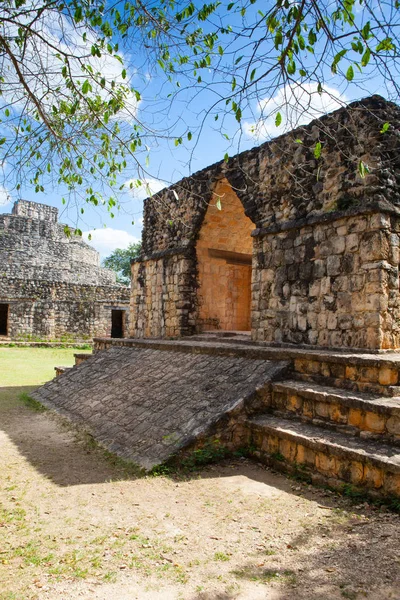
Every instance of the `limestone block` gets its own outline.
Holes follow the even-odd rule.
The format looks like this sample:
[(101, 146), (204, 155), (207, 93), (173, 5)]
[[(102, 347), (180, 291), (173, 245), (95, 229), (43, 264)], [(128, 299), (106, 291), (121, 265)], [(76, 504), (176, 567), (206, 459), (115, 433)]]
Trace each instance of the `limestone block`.
[(374, 232), (367, 232), (363, 234), (360, 244), (360, 257), (362, 262), (367, 263), (379, 260), (386, 260), (389, 255), (389, 241), (384, 232), (380, 231)]
[(313, 275), (314, 279), (320, 279), (326, 275), (326, 260), (316, 259), (313, 264)]
[(390, 220), (390, 216), (386, 214), (380, 213), (376, 214), (371, 215), (369, 223), (369, 227), (371, 230), (376, 229), (380, 230), (385, 229), (389, 229), (391, 225)]
[(335, 330), (337, 326), (338, 321), (336, 313), (329, 312), (328, 315), (327, 322), (327, 326), (329, 330)]
[(331, 456), (327, 456), (327, 455), (321, 452), (316, 452), (315, 464), (316, 468), (326, 476), (335, 476), (336, 470), (335, 457)]
[(388, 433), (396, 436), (400, 436), (400, 417), (396, 416), (392, 416), (387, 420), (386, 424), (386, 428)]
[(325, 402), (316, 402), (315, 405), (315, 412), (317, 416), (324, 418), (328, 418), (329, 416), (329, 404)]
[(381, 385), (397, 385), (398, 381), (398, 369), (385, 366), (379, 368), (379, 378), (378, 380)]
[(352, 233), (346, 237), (346, 252), (350, 252), (352, 253), (357, 251), (359, 247), (359, 238), (358, 234), (354, 233)]
[(351, 478), (351, 482), (355, 485), (356, 485), (362, 482), (364, 478), (364, 465), (360, 462), (356, 461), (352, 461), (351, 464), (350, 468)]
[(330, 240), (331, 246), (331, 250), (333, 254), (343, 254), (346, 245), (346, 241), (344, 237), (345, 236), (335, 236)]
[(363, 412), (359, 409), (354, 408), (350, 408), (349, 410), (348, 417), (348, 424), (355, 427), (359, 429), (363, 429), (362, 425), (364, 420)]
[(368, 411), (365, 415), (364, 422), (364, 429), (371, 432), (376, 433), (383, 433), (385, 430), (385, 419), (382, 415), (374, 413)]
[(378, 489), (383, 486), (383, 474), (381, 470), (374, 466), (368, 463), (364, 464), (364, 472), (363, 483), (373, 488)]
[(341, 270), (341, 261), (340, 256), (336, 255), (329, 255), (327, 258), (327, 275), (330, 276), (335, 276), (339, 274)]
[(279, 450), (280, 452), (285, 458), (288, 462), (295, 462), (296, 454), (296, 443), (286, 439), (280, 439), (279, 444)]

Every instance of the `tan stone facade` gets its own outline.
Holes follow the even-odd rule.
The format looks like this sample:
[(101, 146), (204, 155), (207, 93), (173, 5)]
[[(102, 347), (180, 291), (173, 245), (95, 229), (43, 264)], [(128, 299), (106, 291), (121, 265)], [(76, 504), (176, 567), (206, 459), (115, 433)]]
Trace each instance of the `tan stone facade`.
[(253, 305), (252, 318), (254, 339), (258, 341), (304, 343), (325, 347), (348, 347), (378, 349), (398, 348), (400, 343), (399, 300), (399, 241), (400, 221), (398, 216), (378, 212), (366, 214), (360, 214), (334, 218), (303, 227), (279, 232), (273, 231), (256, 238), (255, 254), (262, 257), (255, 266), (253, 278)]
[[(400, 189), (398, 183), (400, 108), (377, 97), (371, 97), (230, 159), (228, 163), (218, 163), (162, 191), (145, 202), (143, 245), (143, 256), (134, 262), (132, 268), (131, 337), (179, 337), (210, 329), (233, 330), (251, 330), (253, 341), (334, 348), (394, 349), (400, 346), (399, 256), (400, 210)], [(359, 166), (361, 161), (369, 166), (367, 177), (360, 176)], [(322, 144), (321, 158), (315, 159), (314, 150), (317, 140)], [(381, 131), (384, 121), (392, 125), (384, 136)]]

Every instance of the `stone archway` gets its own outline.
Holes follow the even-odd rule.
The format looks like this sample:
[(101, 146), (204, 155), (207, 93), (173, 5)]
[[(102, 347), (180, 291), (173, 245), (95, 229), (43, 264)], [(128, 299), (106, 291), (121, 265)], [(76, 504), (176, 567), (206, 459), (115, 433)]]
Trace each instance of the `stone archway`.
[(216, 329), (234, 331), (246, 331), (251, 329), (251, 286), (253, 241), (250, 235), (255, 226), (245, 214), (242, 203), (226, 179), (221, 179), (216, 184), (199, 233), (196, 248), (199, 286), (198, 295), (199, 308), (198, 317), (198, 327), (200, 331)]

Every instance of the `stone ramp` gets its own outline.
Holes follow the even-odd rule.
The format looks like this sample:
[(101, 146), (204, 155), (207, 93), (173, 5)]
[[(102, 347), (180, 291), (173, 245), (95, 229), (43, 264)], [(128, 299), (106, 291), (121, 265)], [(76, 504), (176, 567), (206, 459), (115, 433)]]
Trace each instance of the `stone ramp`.
[(204, 434), (227, 413), (244, 405), (246, 400), (252, 399), (258, 390), (268, 386), (273, 379), (283, 374), (288, 365), (288, 361), (274, 361), (234, 356), (182, 353), (146, 348), (126, 348), (116, 346), (95, 355), (41, 387), (31, 394), (34, 399), (64, 415), (93, 435), (96, 440), (111, 451), (147, 470), (163, 462)]

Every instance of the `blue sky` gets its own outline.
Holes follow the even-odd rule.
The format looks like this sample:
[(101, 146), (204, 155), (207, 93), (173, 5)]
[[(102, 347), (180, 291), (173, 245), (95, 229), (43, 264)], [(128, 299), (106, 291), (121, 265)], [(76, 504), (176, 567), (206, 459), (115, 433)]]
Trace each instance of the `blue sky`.
[[(190, 84), (185, 90), (184, 82), (177, 98), (170, 105), (167, 94), (177, 89), (175, 80), (172, 84), (167, 83), (148, 58), (139, 52), (134, 55), (126, 47), (124, 55), (127, 66), (129, 83), (141, 92), (143, 98), (136, 110), (137, 117), (158, 128), (168, 130), (176, 136), (186, 136), (188, 130), (193, 132), (193, 139), (176, 148), (173, 140), (160, 136), (150, 141), (148, 150), (139, 159), (145, 166), (145, 155), (149, 155), (149, 165), (145, 169), (147, 182), (153, 192), (217, 161), (222, 160), (226, 151), (231, 155), (249, 148), (286, 131), (297, 125), (306, 123), (322, 114), (339, 108), (343, 103), (374, 93), (386, 95), (380, 78), (369, 79), (365, 86), (339, 83), (336, 77), (327, 72), (323, 95), (318, 94), (316, 84), (305, 84), (302, 91), (298, 89), (276, 86), (272, 94), (266, 97), (260, 92), (257, 99), (250, 99), (243, 116), (241, 129), (232, 115), (215, 122), (212, 114), (206, 119), (201, 134), (197, 137), (207, 107), (213, 103), (218, 93), (228, 93), (231, 81), (215, 81), (212, 70), (203, 74), (204, 81), (207, 85), (198, 96)], [(79, 209), (82, 205), (72, 197), (65, 207), (61, 201), (66, 191), (60, 186), (46, 187), (45, 193), (36, 193), (28, 185), (20, 191), (20, 197), (58, 207), (61, 221), (73, 227), (78, 226), (84, 233), (86, 240), (90, 232), (92, 239), (90, 243), (105, 257), (116, 247), (126, 247), (129, 243), (141, 239), (143, 199), (148, 195), (145, 186), (130, 191), (128, 187), (119, 193), (121, 208), (112, 220), (104, 209), (86, 205), (84, 215), (80, 214)], [(11, 212), (12, 204), (18, 197), (13, 193), (6, 201), (7, 189), (0, 189), (0, 213)], [(132, 161), (120, 183), (128, 182), (139, 177)], [(312, 99), (307, 110), (300, 108), (284, 109), (288, 99), (291, 106), (305, 104), (304, 87)], [(283, 114), (281, 127), (275, 127), (275, 116), (278, 110)]]

